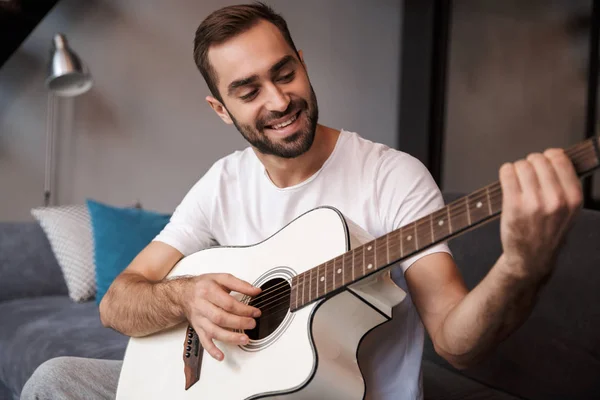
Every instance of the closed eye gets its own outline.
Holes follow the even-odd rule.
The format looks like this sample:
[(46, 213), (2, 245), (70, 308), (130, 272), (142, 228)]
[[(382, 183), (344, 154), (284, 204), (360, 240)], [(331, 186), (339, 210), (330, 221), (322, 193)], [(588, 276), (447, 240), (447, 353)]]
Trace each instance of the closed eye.
[(276, 79), (277, 82), (286, 83), (292, 81), (295, 75), (295, 72), (291, 72), (291, 73), (284, 75)]
[(248, 101), (253, 99), (258, 93), (258, 89), (255, 89), (250, 92), (244, 95), (239, 97), (242, 101)]

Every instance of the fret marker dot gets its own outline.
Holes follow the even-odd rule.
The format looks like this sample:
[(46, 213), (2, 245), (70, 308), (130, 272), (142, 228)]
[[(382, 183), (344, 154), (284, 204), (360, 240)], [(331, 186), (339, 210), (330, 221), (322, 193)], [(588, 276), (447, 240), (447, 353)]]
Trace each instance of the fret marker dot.
[(325, 278), (324, 277), (323, 275), (320, 279), (321, 282), (323, 282)]
[(410, 234), (407, 238), (408, 242), (409, 241), (413, 238), (412, 237)]
[(368, 264), (367, 268), (370, 269), (372, 269), (373, 264), (372, 266), (372, 264)]
[(481, 208), (482, 206), (482, 202), (478, 202), (476, 205), (477, 208)]
[(444, 221), (442, 220), (441, 221), (440, 219), (439, 224), (441, 227), (444, 223)]
[(337, 270), (337, 273), (340, 274), (342, 270), (341, 269), (341, 268)]
[(372, 248), (372, 246), (368, 246), (367, 250), (370, 251)]

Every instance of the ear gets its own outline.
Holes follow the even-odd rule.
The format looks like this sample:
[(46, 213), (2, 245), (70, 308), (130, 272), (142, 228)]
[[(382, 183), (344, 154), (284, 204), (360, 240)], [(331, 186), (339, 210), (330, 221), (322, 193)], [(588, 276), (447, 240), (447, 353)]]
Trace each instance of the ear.
[(206, 100), (211, 107), (223, 121), (227, 124), (233, 124), (233, 122), (227, 110), (221, 102), (215, 98), (211, 96), (206, 96)]
[(298, 54), (301, 62), (305, 69), (306, 69), (306, 64), (305, 64), (302, 50), (298, 50)]

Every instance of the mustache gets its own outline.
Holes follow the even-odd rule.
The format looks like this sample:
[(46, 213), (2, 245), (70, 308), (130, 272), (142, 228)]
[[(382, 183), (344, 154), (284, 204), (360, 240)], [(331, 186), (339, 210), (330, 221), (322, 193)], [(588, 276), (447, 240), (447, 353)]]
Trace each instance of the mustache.
[(266, 126), (271, 125), (272, 121), (279, 119), (288, 115), (293, 115), (299, 111), (304, 110), (308, 108), (308, 103), (303, 99), (293, 99), (285, 110), (281, 112), (275, 111), (270, 111), (267, 115), (262, 117), (258, 120), (256, 124), (256, 128), (261, 132)]

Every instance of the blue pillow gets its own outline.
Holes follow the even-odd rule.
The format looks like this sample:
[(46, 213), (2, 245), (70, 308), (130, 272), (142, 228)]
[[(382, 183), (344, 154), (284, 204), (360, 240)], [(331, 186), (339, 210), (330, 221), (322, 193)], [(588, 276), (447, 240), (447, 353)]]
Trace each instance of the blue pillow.
[(94, 258), (96, 270), (96, 282), (97, 286), (96, 303), (99, 304), (102, 298), (115, 278), (124, 270), (143, 248), (147, 246), (169, 221), (170, 215), (153, 212), (136, 208), (120, 208), (107, 205), (88, 199), (87, 204), (91, 219), (94, 244)]

